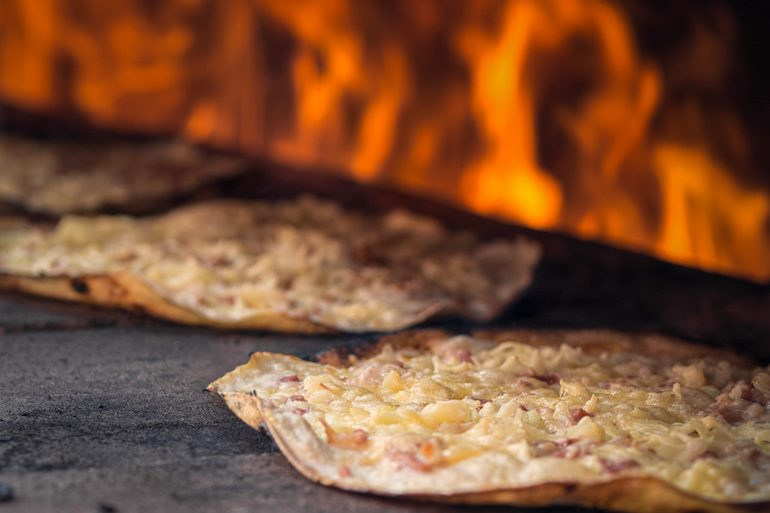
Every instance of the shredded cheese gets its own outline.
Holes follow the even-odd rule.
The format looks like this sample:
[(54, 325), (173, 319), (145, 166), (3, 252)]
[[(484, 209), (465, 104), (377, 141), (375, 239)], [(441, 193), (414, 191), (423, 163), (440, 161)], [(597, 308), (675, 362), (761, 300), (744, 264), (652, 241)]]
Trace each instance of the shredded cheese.
[[(224, 380), (220, 392), (251, 391), (280, 411), (293, 407), (295, 398), (307, 402), (307, 409), (299, 412), (321, 440), (327, 439), (326, 425), (336, 433), (365, 433), (367, 443), (351, 450), (364, 451), (371, 466), (388, 462), (394, 468), (417, 474), (403, 479), (418, 482), (421, 474), (440, 473), (459, 464), (482, 474), (466, 481), (499, 486), (522, 486), (557, 480), (592, 482), (623, 476), (654, 476), (692, 494), (710, 499), (733, 502), (770, 500), (770, 368), (745, 369), (710, 358), (649, 357), (629, 352), (590, 353), (575, 347), (535, 347), (513, 341), (498, 344), (468, 337), (450, 337), (431, 345), (429, 350), (383, 348), (378, 354), (341, 368), (280, 357), (260, 356), (239, 371), (237, 382)], [(300, 376), (297, 382), (280, 382), (280, 376), (288, 373)], [(466, 482), (454, 483), (461, 490)]]
[[(480, 319), (491, 318), (528, 284), (539, 253), (537, 246), (524, 240), (480, 243), (466, 233), (451, 233), (433, 220), (398, 211), (372, 218), (346, 211), (332, 203), (308, 197), (273, 203), (222, 200), (187, 206), (155, 218), (133, 218), (117, 216), (87, 217), (67, 216), (52, 230), (26, 228), (0, 232), (0, 272), (34, 277), (99, 275), (124, 272), (142, 281), (161, 297), (214, 321), (237, 321), (267, 313), (312, 320), (320, 324), (351, 331), (398, 329), (440, 312), (456, 312)], [(463, 267), (455, 274), (445, 270), (457, 262)]]

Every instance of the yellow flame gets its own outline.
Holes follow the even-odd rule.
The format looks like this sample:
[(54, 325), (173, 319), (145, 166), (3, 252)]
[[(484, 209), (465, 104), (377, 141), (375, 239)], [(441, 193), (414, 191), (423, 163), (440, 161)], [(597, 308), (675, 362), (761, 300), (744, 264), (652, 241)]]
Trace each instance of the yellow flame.
[(462, 181), (461, 199), (479, 212), (498, 214), (538, 227), (552, 226), (557, 222), (561, 203), (561, 191), (554, 179), (540, 168), (537, 158), (533, 85), (524, 72), (527, 58), (540, 28), (549, 24), (540, 5), (534, 2), (512, 2), (504, 14), (504, 26), (499, 37), (486, 42), (478, 36), (463, 41), (472, 68), (472, 90), (471, 105), (484, 135), (484, 151), (479, 160), (471, 164)]
[[(757, 238), (766, 228), (765, 224), (770, 217), (770, 199), (762, 192), (738, 185), (718, 162), (701, 148), (671, 145), (661, 145), (656, 148), (655, 161), (661, 182), (663, 194), (663, 208), (666, 213), (656, 245), (658, 251), (666, 258), (681, 262), (687, 262), (711, 269), (729, 270), (737, 264), (746, 269), (760, 269), (768, 266), (767, 254), (770, 250), (768, 243)], [(741, 248), (753, 248), (746, 252)]]

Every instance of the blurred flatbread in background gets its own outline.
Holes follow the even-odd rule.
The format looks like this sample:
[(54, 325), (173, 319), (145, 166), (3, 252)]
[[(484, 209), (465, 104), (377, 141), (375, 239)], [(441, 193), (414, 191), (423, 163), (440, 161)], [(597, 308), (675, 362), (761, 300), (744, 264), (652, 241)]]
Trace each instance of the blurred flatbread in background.
[(191, 193), (205, 185), (241, 174), (248, 167), (243, 159), (206, 150), (181, 141), (144, 142), (132, 141), (102, 142), (47, 141), (5, 135), (0, 137), (0, 204), (0, 213), (10, 205), (29, 212), (56, 216), (73, 213), (89, 213), (101, 211), (142, 213), (158, 209), (174, 199)]
[(0, 230), (0, 287), (21, 290), (35, 294), (142, 311), (177, 322), (232, 328), (264, 329), (298, 332), (339, 331), (388, 331), (401, 329), (438, 315), (455, 314), (480, 322), (493, 319), (529, 286), (540, 255), (540, 246), (524, 238), (481, 241), (471, 234), (448, 229), (434, 220), (399, 209), (373, 216), (347, 210), (334, 203), (308, 196), (292, 200), (273, 202), (222, 199), (190, 204), (155, 217), (109, 216), (65, 216), (55, 225), (47, 224)]

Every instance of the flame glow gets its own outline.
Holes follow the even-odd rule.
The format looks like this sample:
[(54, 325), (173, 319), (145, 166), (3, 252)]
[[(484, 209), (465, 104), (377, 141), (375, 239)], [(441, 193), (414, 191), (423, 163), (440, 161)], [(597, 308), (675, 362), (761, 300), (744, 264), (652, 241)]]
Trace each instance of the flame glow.
[(713, 104), (729, 77), (731, 23), (721, 11), (713, 27), (695, 23), (687, 43), (662, 56), (643, 51), (623, 0), (404, 0), (357, 2), (350, 0), (169, 0), (162, 2), (79, 0), (3, 0), (0, 12), (0, 100), (30, 109), (85, 117), (93, 123), (119, 129), (163, 133), (181, 133), (194, 140), (238, 148), (292, 165), (340, 170), (361, 181), (384, 183), (456, 203), (477, 212), (539, 228), (558, 230), (651, 253), (673, 261), (762, 280), (770, 279), (770, 193), (744, 178), (752, 160), (741, 124), (728, 103)]

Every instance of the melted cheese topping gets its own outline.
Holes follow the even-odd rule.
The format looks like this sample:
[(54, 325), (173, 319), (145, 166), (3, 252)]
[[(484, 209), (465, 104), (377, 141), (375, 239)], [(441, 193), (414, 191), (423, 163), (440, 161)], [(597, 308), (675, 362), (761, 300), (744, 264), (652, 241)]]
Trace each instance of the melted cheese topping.
[(281, 355), (262, 354), (212, 385), (219, 393), (245, 392), (257, 395), (274, 414), (299, 417), (308, 423), (318, 440), (345, 456), (338, 460), (340, 477), (360, 475), (389, 492), (457, 492), (523, 486), (555, 481), (592, 482), (630, 476), (653, 476), (703, 498), (732, 502), (768, 500), (770, 496), (770, 369), (746, 369), (710, 359), (651, 358), (631, 353), (589, 353), (574, 347), (534, 347), (513, 341), (499, 344), (458, 336), (436, 342), (430, 351), (386, 348), (368, 360), (353, 360), (348, 368), (336, 368)]
[(216, 321), (237, 321), (266, 312), (309, 319), (324, 325), (350, 331), (398, 329), (440, 312), (458, 312), (477, 319), (490, 319), (528, 284), (540, 250), (527, 241), (495, 241), (482, 244), (466, 233), (450, 233), (434, 221), (398, 210), (374, 219), (344, 211), (332, 203), (310, 198), (280, 203), (216, 201), (185, 207), (158, 218), (143, 219), (114, 216), (90, 217), (66, 216), (52, 232), (28, 229), (0, 231), (0, 272), (33, 276), (78, 276), (127, 272), (144, 282), (163, 298)]

